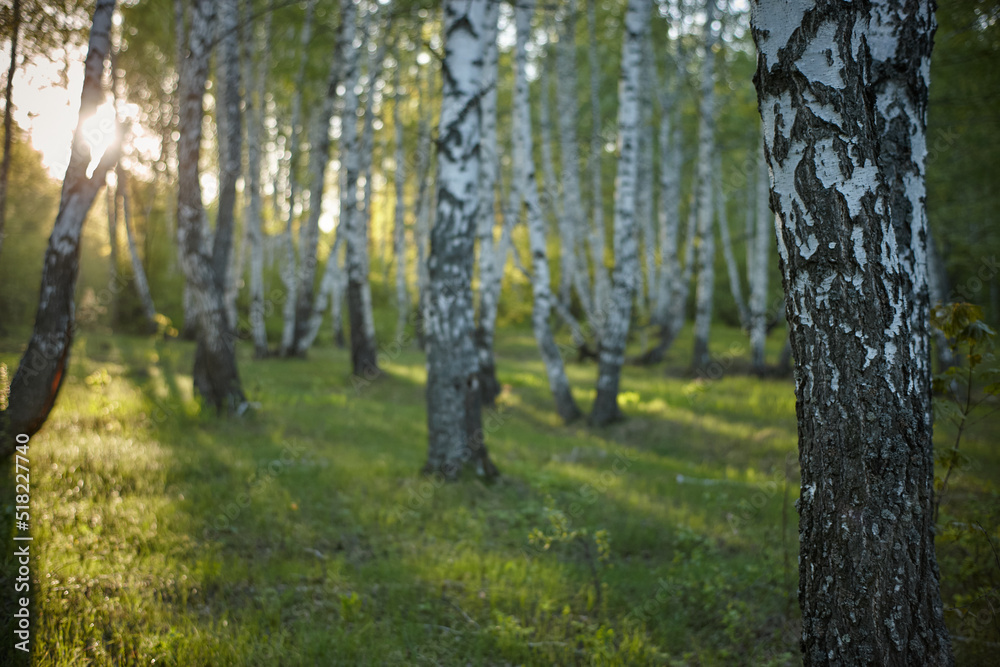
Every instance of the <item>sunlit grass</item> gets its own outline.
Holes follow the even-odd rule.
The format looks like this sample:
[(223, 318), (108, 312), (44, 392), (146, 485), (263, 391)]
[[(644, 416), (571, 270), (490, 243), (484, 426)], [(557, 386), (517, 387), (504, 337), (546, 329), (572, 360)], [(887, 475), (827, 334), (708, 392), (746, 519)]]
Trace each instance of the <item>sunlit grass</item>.
[[(374, 384), (352, 383), (347, 351), (321, 346), (306, 360), (251, 360), (250, 349), (239, 349), (244, 387), (261, 409), (241, 420), (220, 420), (202, 413), (190, 390), (191, 344), (89, 334), (78, 339), (66, 383), (50, 422), (31, 442), (35, 664), (278, 665), (353, 664), (615, 664), (780, 665), (797, 663), (796, 556), (796, 428), (792, 380), (744, 376), (745, 355), (717, 380), (700, 379), (685, 367), (691, 336), (685, 331), (672, 351), (666, 370), (627, 368), (621, 387), (627, 421), (602, 429), (559, 423), (531, 334), (520, 329), (500, 332), (498, 358), (504, 392), (491, 418), (488, 446), (504, 477), (490, 486), (471, 478), (448, 486), (417, 474), (426, 454), (425, 358), (414, 348), (393, 355)], [(972, 429), (967, 451), (977, 463), (954, 479), (952, 514), (997, 492), (996, 418)], [(533, 529), (547, 530), (554, 512), (586, 536), (539, 552), (527, 540)], [(582, 409), (593, 401), (594, 364), (569, 363), (568, 372)], [(969, 593), (969, 582), (948, 570), (964, 564), (957, 556), (942, 560), (946, 595)], [(599, 529), (607, 531), (610, 550), (606, 564), (584, 547)], [(741, 332), (719, 329), (712, 346), (724, 353), (743, 341)], [(0, 360), (16, 365), (18, 346), (9, 340), (0, 344)], [(769, 360), (776, 361), (783, 340), (769, 340)], [(4, 477), (5, 508), (11, 496), (9, 470)]]

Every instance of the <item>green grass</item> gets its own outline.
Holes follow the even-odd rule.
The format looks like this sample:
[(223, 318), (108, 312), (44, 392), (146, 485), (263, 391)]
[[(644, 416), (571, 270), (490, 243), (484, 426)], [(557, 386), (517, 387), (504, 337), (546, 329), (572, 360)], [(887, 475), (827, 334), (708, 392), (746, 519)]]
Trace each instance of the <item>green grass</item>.
[[(712, 342), (723, 372), (719, 380), (691, 378), (684, 370), (692, 342), (688, 331), (676, 342), (664, 370), (627, 368), (621, 388), (628, 421), (602, 430), (558, 423), (532, 337), (520, 329), (500, 332), (498, 356), (503, 393), (496, 413), (486, 417), (490, 453), (504, 475), (491, 486), (471, 478), (447, 485), (418, 475), (426, 450), (423, 355), (411, 348), (388, 356), (381, 379), (357, 390), (351, 386), (349, 352), (320, 346), (305, 360), (253, 360), (246, 344), (239, 351), (244, 388), (261, 409), (243, 419), (223, 420), (201, 413), (190, 388), (193, 347), (187, 343), (89, 333), (79, 336), (61, 397), (46, 427), (30, 441), (33, 665), (503, 665), (507, 664), (682, 665), (781, 665), (798, 663), (796, 585), (798, 477), (794, 396), (791, 379), (748, 377), (746, 341), (738, 331), (718, 329)], [(996, 447), (999, 418), (977, 423), (963, 447), (973, 463), (958, 474), (943, 510), (945, 520), (979, 520), (996, 536), (1000, 465)], [(941, 545), (945, 601), (985, 606), (975, 593), (998, 579), (984, 539), (967, 532)], [(593, 364), (570, 364), (568, 371), (581, 407), (590, 407), (596, 370)], [(13, 465), (3, 465), (4, 536), (12, 534)], [(0, 360), (15, 368), (23, 338), (0, 340)], [(970, 634), (956, 611), (948, 613), (956, 633)], [(528, 538), (533, 532), (553, 537), (547, 550)], [(776, 334), (768, 351), (775, 360), (783, 340)], [(4, 547), (4, 572), (12, 572), (11, 549)], [(0, 583), (10, 606), (11, 576)], [(10, 652), (8, 624), (0, 656)], [(959, 650), (973, 651), (976, 642), (957, 642)]]

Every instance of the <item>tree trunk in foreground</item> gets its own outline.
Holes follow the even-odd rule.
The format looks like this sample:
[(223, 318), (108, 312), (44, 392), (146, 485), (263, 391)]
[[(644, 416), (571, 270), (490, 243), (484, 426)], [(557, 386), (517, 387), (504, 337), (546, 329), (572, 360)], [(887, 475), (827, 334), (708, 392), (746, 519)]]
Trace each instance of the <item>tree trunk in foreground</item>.
[(625, 36), (623, 42), (618, 118), (618, 135), (619, 157), (615, 199), (614, 234), (615, 267), (612, 280), (612, 294), (608, 307), (609, 315), (599, 354), (599, 371), (596, 396), (589, 421), (596, 426), (606, 425), (623, 417), (617, 401), (622, 366), (625, 358), (625, 351), (633, 301), (639, 282), (639, 264), (635, 214), (636, 204), (635, 192), (638, 160), (638, 145), (640, 114), (639, 95), (643, 42), (648, 29), (651, 11), (649, 0), (629, 0), (625, 16)]
[[(534, 333), (544, 364), (558, 414), (566, 424), (582, 416), (572, 395), (562, 359), (550, 325), (553, 297), (550, 286), (550, 278), (546, 247), (546, 228), (536, 180), (532, 147), (532, 129), (527, 72), (527, 43), (530, 36), (534, 0), (521, 0), (515, 10), (516, 34), (515, 61), (515, 83), (512, 133), (514, 142), (513, 161), (514, 173), (512, 187), (521, 187), (526, 210), (532, 263), (531, 279), (533, 294), (532, 322)], [(573, 255), (564, 247), (563, 258), (568, 259)], [(565, 262), (564, 268), (571, 271), (573, 262)]]
[(444, 7), (445, 56), (442, 62), (443, 89), (438, 141), (438, 189), (436, 222), (431, 232), (426, 328), (428, 377), (426, 386), (429, 446), (425, 471), (453, 480), (469, 462), (480, 476), (493, 477), (498, 473), (487, 452), (482, 425), (477, 355), (473, 342), (474, 313), (471, 286), (478, 205), (480, 110), (480, 91), (484, 45), (479, 37), (488, 0), (447, 0)]
[(197, 318), (197, 346), (194, 377), (195, 389), (219, 412), (242, 412), (246, 406), (235, 358), (235, 336), (229, 324), (224, 299), (224, 276), (218, 276), (205, 237), (208, 229), (199, 180), (199, 164), (203, 114), (203, 102), (211, 45), (215, 36), (214, 29), (216, 3), (212, 0), (198, 0), (194, 5), (186, 58), (180, 82), (180, 136), (178, 148), (179, 214), (178, 236), (182, 251), (182, 265), (196, 306)]
[(103, 99), (102, 80), (105, 61), (110, 51), (110, 33), (115, 0), (98, 0), (95, 8), (85, 67), (78, 124), (74, 135), (71, 155), (63, 185), (59, 209), (46, 251), (33, 333), (11, 384), (7, 409), (0, 414), (0, 457), (6, 457), (14, 451), (15, 436), (22, 434), (30, 436), (40, 429), (51, 411), (64, 378), (74, 334), (74, 293), (78, 271), (82, 227), (95, 198), (104, 184), (107, 172), (117, 162), (118, 148), (109, 148), (89, 178), (87, 172), (92, 156), (82, 128), (83, 122), (93, 115)]
[(930, 423), (922, 390), (927, 370), (921, 361), (927, 329), (911, 327), (916, 303), (906, 271), (923, 271), (922, 264), (909, 265), (898, 255), (893, 208), (900, 187), (923, 189), (919, 175), (900, 183), (894, 176), (909, 160), (924, 161), (922, 146), (904, 154), (883, 144), (881, 87), (893, 78), (910, 86), (911, 106), (901, 110), (907, 124), (924, 130), (929, 56), (933, 25), (928, 1), (914, 2), (903, 11), (897, 3), (884, 0), (867, 5), (832, 2), (761, 0), (751, 24), (759, 55), (756, 82), (771, 175), (771, 204), (778, 216), (778, 241), (796, 371), (796, 391), (801, 471), (799, 596), (803, 622), (801, 646), (805, 665), (952, 665), (953, 659), (943, 618), (933, 540), (932, 499), (933, 466)]

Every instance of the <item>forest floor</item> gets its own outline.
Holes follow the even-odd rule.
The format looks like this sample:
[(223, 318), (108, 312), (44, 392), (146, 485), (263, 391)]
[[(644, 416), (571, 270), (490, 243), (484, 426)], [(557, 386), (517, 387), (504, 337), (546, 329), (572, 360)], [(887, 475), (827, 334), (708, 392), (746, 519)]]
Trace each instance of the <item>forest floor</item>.
[[(794, 388), (790, 378), (758, 379), (746, 373), (748, 348), (740, 331), (718, 327), (712, 340), (719, 367), (706, 378), (691, 378), (689, 331), (675, 343), (665, 369), (627, 368), (621, 398), (628, 420), (603, 430), (558, 423), (533, 339), (523, 330), (500, 332), (497, 358), (504, 390), (495, 412), (486, 416), (488, 448), (503, 477), (489, 485), (471, 477), (446, 485), (418, 474), (426, 455), (423, 355), (415, 349), (384, 349), (383, 375), (370, 384), (352, 382), (348, 350), (316, 348), (306, 360), (252, 360), (249, 344), (239, 349), (244, 388), (260, 409), (237, 420), (199, 414), (190, 379), (192, 343), (90, 333), (79, 334), (61, 397), (46, 427), (30, 441), (32, 646), (34, 665), (696, 665), (797, 665), (797, 469)], [(983, 664), (1000, 637), (1000, 567), (978, 522), (1000, 543), (1000, 414), (973, 425), (962, 445), (968, 461), (948, 485), (939, 548), (947, 616), (963, 664)], [(11, 540), (2, 550), (3, 665), (11, 654), (14, 557)], [(595, 364), (569, 363), (568, 373), (584, 410), (594, 397)], [(14, 465), (0, 465), (4, 540), (13, 534)], [(0, 339), (0, 360), (14, 369), (25, 337)], [(770, 342), (770, 360), (776, 360), (782, 339), (778, 331)], [(949, 444), (955, 432), (945, 427), (938, 439)]]

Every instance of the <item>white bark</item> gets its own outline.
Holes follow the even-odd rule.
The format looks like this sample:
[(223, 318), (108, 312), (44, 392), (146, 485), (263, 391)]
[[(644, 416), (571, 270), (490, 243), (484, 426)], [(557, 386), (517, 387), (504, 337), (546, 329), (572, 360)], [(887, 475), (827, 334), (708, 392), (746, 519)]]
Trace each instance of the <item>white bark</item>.
[[(264, 109), (268, 76), (270, 50), (262, 47), (252, 22), (245, 38), (249, 50), (244, 59), (246, 95), (247, 177), (248, 203), (244, 224), (247, 231), (250, 253), (249, 290), (250, 296), (249, 319), (256, 358), (264, 358), (269, 354), (265, 320), (263, 273), (264, 258), (263, 251), (263, 229), (261, 167), (262, 157), (261, 134), (264, 129)], [(273, 11), (267, 11), (264, 17), (265, 44), (270, 44), (273, 24)], [(255, 65), (254, 57), (257, 53), (261, 54)]]
[(597, 393), (590, 419), (594, 425), (605, 425), (622, 417), (617, 402), (621, 370), (625, 358), (625, 351), (633, 300), (637, 292), (640, 276), (635, 214), (636, 204), (635, 191), (638, 165), (640, 110), (639, 96), (641, 83), (642, 48), (649, 25), (651, 8), (649, 0), (629, 0), (625, 16), (625, 34), (622, 47), (621, 77), (619, 87), (618, 130), (618, 143), (619, 155), (615, 199), (614, 234), (615, 265), (608, 322), (601, 342)]
[(311, 39), (313, 19), (317, 0), (307, 0), (305, 12), (305, 20), (300, 36), (300, 56), (295, 80), (295, 92), (293, 96), (290, 126), (290, 143), (287, 156), (288, 198), (287, 221), (283, 239), (284, 251), (284, 262), (282, 266), (282, 280), (285, 290), (283, 309), (283, 325), (280, 352), (281, 356), (287, 356), (293, 353), (295, 340), (295, 320), (297, 300), (298, 278), (297, 263), (293, 233), (299, 184), (297, 174), (302, 130), (301, 123), (305, 76), (305, 71), (308, 59), (308, 47)]
[(520, 0), (515, 9), (516, 34), (515, 55), (515, 82), (512, 135), (514, 143), (512, 188), (520, 188), (525, 206), (532, 263), (531, 277), (533, 296), (532, 323), (535, 337), (542, 357), (557, 410), (564, 422), (568, 423), (578, 418), (581, 414), (574, 401), (558, 347), (555, 342), (549, 320), (552, 312), (552, 297), (546, 245), (546, 228), (536, 180), (533, 155), (529, 91), (527, 77), (527, 45), (531, 32), (531, 21), (534, 10), (534, 0)]
[(637, 225), (640, 234), (644, 269), (641, 273), (641, 288), (637, 296), (637, 303), (642, 314), (652, 314), (656, 279), (656, 227), (654, 219), (654, 198), (655, 168), (654, 164), (655, 142), (655, 134), (653, 130), (653, 113), (654, 67), (651, 36), (648, 32), (643, 44), (641, 78), (645, 83), (640, 90), (639, 166), (636, 193), (637, 201), (636, 205)]
[(750, 325), (750, 317), (742, 291), (739, 268), (733, 251), (725, 197), (722, 185), (722, 169), (718, 154), (716, 153), (713, 183), (715, 203), (717, 213), (716, 220), (720, 233), (720, 239), (727, 270), (727, 274), (731, 293), (735, 303), (742, 330), (748, 330)]
[(765, 349), (766, 337), (769, 249), (772, 243), (772, 233), (774, 217), (770, 210), (768, 199), (769, 195), (767, 163), (761, 146), (758, 164), (756, 184), (756, 214), (754, 218), (754, 233), (748, 240), (748, 245), (752, 245), (752, 253), (753, 261), (748, 269), (750, 277), (750, 340), (753, 367), (759, 371), (765, 367)]
[(406, 231), (405, 217), (406, 213), (405, 187), (407, 174), (403, 124), (400, 110), (405, 98), (404, 91), (401, 86), (401, 70), (400, 55), (397, 49), (395, 60), (393, 114), (395, 149), (394, 159), (395, 165), (394, 181), (395, 197), (393, 240), (393, 252), (395, 264), (397, 320), (396, 329), (396, 340), (402, 340), (404, 333), (409, 310), (409, 302), (406, 279), (407, 264), (405, 239)]
[(484, 44), (479, 36), (488, 0), (447, 0), (444, 9), (445, 56), (442, 63), (443, 89), (438, 144), (438, 213), (432, 230), (426, 303), (428, 436), (428, 460), (424, 471), (454, 478), (471, 461), (479, 474), (492, 477), (497, 471), (489, 459), (483, 440), (477, 358), (473, 343), (474, 313), (471, 286), (478, 205), (480, 122), (479, 94), (481, 85)]
[(696, 369), (709, 364), (709, 338), (713, 304), (715, 253), (713, 226), (714, 211), (713, 200), (712, 156), (714, 152), (715, 85), (714, 62), (714, 47), (717, 37), (712, 25), (715, 15), (715, 0), (706, 0), (703, 50), (701, 68), (701, 97), (699, 107), (699, 134), (697, 180), (698, 217), (697, 236), (698, 263), (693, 360), (692, 364)]
[(600, 68), (596, 30), (596, 0), (587, 0), (588, 52), (590, 83), (591, 138), (589, 159), (591, 182), (591, 205), (592, 209), (591, 226), (588, 241), (594, 278), (594, 306), (595, 316), (599, 326), (596, 331), (598, 341), (603, 340), (612, 305), (610, 302), (611, 288), (605, 263), (605, 229), (603, 212), (603, 195), (601, 162), (604, 151), (604, 141), (601, 131), (600, 96)]

